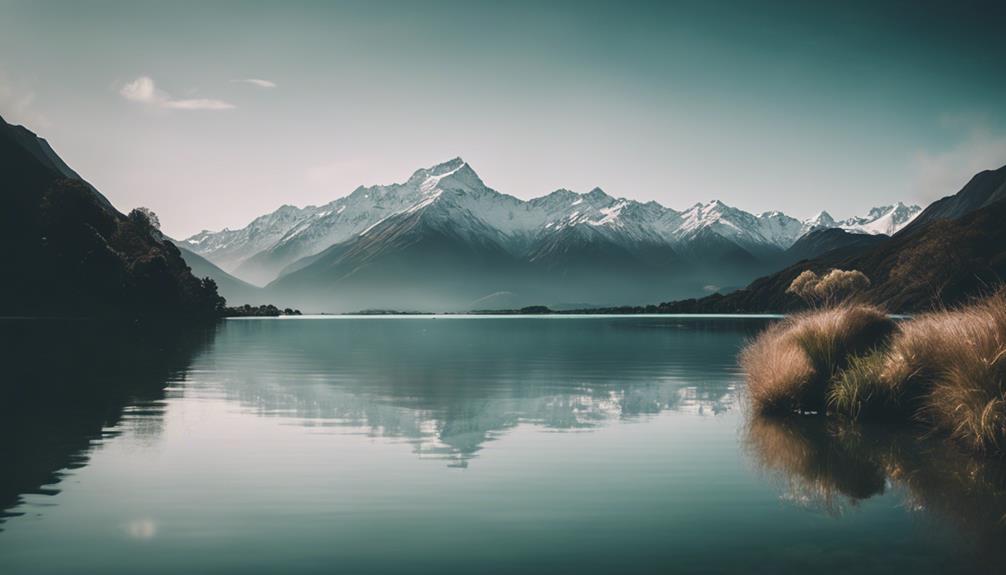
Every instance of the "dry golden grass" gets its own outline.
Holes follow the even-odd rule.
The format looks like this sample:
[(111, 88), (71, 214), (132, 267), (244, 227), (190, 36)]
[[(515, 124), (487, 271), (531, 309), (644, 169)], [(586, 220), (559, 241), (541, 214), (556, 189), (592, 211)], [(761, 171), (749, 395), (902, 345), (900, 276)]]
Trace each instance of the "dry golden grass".
[(885, 363), (884, 353), (880, 350), (875, 350), (868, 354), (851, 357), (846, 367), (835, 376), (828, 392), (828, 411), (847, 416), (854, 419), (886, 419), (903, 410), (901, 399), (881, 376)]
[(1006, 289), (962, 308), (926, 314), (895, 326), (880, 310), (869, 306), (850, 305), (796, 315), (766, 330), (742, 353), (742, 364), (748, 375), (749, 396), (757, 414), (830, 411), (854, 418), (882, 416), (907, 418), (912, 414), (976, 451), (1006, 451)]
[(974, 449), (982, 451), (1002, 451), (1006, 444), (1006, 291), (1001, 291), (981, 301), (959, 309), (934, 313), (918, 318), (905, 327), (893, 341), (883, 376), (891, 386), (904, 389), (906, 394), (920, 398), (919, 416)]
[(863, 305), (848, 305), (794, 315), (766, 330), (745, 349), (741, 357), (741, 364), (748, 377), (748, 392), (753, 406), (758, 413), (823, 412), (826, 406), (826, 395), (831, 381), (838, 372), (845, 367), (851, 357), (864, 353), (882, 344), (894, 329), (894, 323), (879, 308)]
[(770, 327), (756, 338), (741, 354), (741, 364), (747, 375), (747, 392), (753, 405), (759, 413), (785, 413), (799, 410), (803, 403), (802, 398), (815, 376), (815, 371), (808, 357), (790, 334), (790, 326), (788, 321), (783, 321)]

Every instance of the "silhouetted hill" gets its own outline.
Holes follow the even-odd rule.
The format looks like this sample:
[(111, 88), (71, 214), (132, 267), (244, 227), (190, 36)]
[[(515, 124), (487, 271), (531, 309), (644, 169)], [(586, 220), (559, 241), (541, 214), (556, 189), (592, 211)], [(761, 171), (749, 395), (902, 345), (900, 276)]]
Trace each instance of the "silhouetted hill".
[(0, 283), (0, 316), (25, 315), (39, 316), (68, 315), (165, 316), (173, 318), (214, 317), (224, 305), (212, 281), (199, 280), (191, 274), (178, 249), (156, 230), (147, 215), (135, 211), (129, 217), (117, 211), (105, 198), (61, 161), (46, 142), (25, 128), (11, 125), (0, 119), (0, 243), (3, 247), (4, 276)]
[(996, 170), (986, 170), (975, 175), (958, 193), (943, 198), (932, 203), (914, 220), (905, 227), (902, 232), (911, 231), (934, 221), (949, 219), (957, 219), (984, 207), (1001, 202), (1006, 201), (1006, 165)]

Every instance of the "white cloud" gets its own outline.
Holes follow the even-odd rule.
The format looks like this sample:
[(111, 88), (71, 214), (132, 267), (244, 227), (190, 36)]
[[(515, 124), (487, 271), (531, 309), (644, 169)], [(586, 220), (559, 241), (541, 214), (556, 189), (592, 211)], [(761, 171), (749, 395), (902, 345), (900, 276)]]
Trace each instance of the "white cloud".
[(176, 99), (166, 92), (157, 88), (153, 79), (147, 76), (141, 76), (131, 82), (126, 83), (119, 91), (120, 95), (127, 100), (159, 108), (183, 110), (223, 110), (235, 108), (233, 104), (222, 100), (203, 98), (192, 98)]
[(277, 87), (277, 84), (274, 82), (269, 80), (257, 78), (246, 78), (234, 80), (234, 82), (250, 84), (259, 87), (268, 89)]
[(957, 192), (977, 173), (984, 170), (999, 168), (1006, 164), (1006, 135), (994, 134), (982, 129), (970, 131), (966, 138), (952, 148), (938, 153), (920, 152), (912, 159), (912, 169), (914, 174), (913, 193), (922, 200), (931, 201)]

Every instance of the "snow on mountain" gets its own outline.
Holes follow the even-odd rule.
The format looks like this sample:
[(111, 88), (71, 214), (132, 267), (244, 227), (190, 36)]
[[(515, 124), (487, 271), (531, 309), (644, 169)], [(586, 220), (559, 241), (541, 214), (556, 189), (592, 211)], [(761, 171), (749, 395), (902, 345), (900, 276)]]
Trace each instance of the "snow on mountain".
[(185, 240), (186, 247), (200, 255), (206, 257), (225, 270), (232, 271), (244, 260), (274, 245), (292, 228), (308, 217), (313, 207), (301, 208), (285, 205), (274, 212), (257, 218), (244, 228), (237, 230), (226, 229), (216, 232), (205, 230)]
[(803, 221), (801, 232), (801, 236), (813, 230), (820, 229), (828, 229), (837, 227), (837, 223), (831, 215), (826, 211), (822, 211), (814, 216)]
[(563, 189), (526, 201), (490, 189), (463, 159), (456, 158), (429, 168), (417, 170), (406, 182), (384, 186), (359, 187), (348, 195), (321, 206), (285, 207), (256, 219), (240, 230), (204, 231), (185, 240), (186, 247), (248, 281), (266, 284), (292, 263), (379, 228), (382, 222), (403, 214), (428, 212), (453, 223), (460, 234), (485, 234), (515, 256), (523, 256), (546, 237), (561, 233), (565, 238), (571, 229), (585, 237), (600, 237), (620, 245), (663, 245), (679, 247), (700, 238), (707, 243), (711, 233), (754, 253), (786, 249), (808, 230), (824, 227), (839, 227), (864, 233), (893, 233), (920, 212), (918, 207), (899, 205), (873, 209), (867, 217), (836, 222), (825, 212), (803, 222), (776, 211), (755, 215), (715, 200), (680, 212), (651, 201), (646, 203), (610, 196), (598, 187), (583, 194)]
[(803, 222), (803, 234), (816, 229), (835, 228), (840, 228), (853, 233), (878, 234), (892, 235), (912, 221), (923, 210), (919, 205), (906, 206), (902, 201), (892, 206), (873, 207), (865, 217), (854, 217), (839, 221), (834, 220), (827, 212), (821, 212), (816, 216)]
[(793, 243), (802, 233), (802, 225), (800, 221), (779, 212), (766, 212), (758, 216), (739, 209), (730, 207), (717, 199), (705, 204), (696, 204), (682, 214), (682, 222), (672, 233), (672, 238), (679, 242), (685, 242), (698, 235), (701, 231), (708, 230), (742, 245), (771, 246), (784, 249)]
[(892, 235), (909, 223), (923, 210), (919, 205), (907, 206), (899, 201), (895, 206), (887, 206), (871, 209), (866, 218), (854, 218), (849, 230), (860, 230), (865, 233)]

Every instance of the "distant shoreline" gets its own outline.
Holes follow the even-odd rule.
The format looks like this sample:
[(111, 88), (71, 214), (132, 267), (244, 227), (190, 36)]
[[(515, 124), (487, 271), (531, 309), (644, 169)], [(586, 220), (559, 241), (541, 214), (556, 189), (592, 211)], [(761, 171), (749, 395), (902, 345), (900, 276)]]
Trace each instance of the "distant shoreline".
[(307, 320), (328, 319), (519, 319), (605, 318), (637, 318), (718, 319), (783, 319), (787, 315), (764, 313), (740, 314), (644, 313), (610, 313), (568, 312), (544, 314), (492, 313), (459, 312), (457, 313), (397, 313), (393, 314), (345, 313), (333, 314), (329, 313), (311, 314), (304, 314), (297, 316), (233, 316), (223, 318), (240, 320), (257, 319), (303, 319)]

